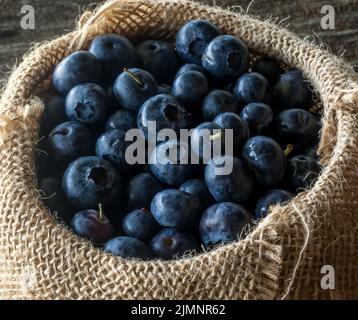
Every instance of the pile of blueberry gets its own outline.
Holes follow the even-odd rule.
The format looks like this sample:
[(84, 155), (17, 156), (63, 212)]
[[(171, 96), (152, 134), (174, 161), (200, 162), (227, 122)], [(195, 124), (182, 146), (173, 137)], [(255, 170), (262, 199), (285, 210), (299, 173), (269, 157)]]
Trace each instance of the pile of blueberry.
[[(88, 51), (77, 51), (62, 60), (55, 68), (52, 77), (55, 91), (46, 98), (46, 107), (40, 131), (41, 137), (36, 163), (39, 186), (43, 193), (45, 204), (78, 234), (116, 256), (148, 260), (154, 258), (171, 259), (192, 251), (238, 240), (253, 222), (266, 216), (271, 205), (284, 202), (300, 191), (310, 186), (320, 171), (316, 151), (320, 127), (320, 119), (308, 111), (313, 103), (312, 91), (299, 70), (285, 71), (277, 60), (267, 57), (251, 60), (246, 45), (239, 39), (230, 35), (222, 35), (217, 27), (205, 20), (191, 20), (177, 32), (175, 44), (158, 40), (150, 40), (134, 45), (127, 38), (113, 34), (100, 35), (93, 40)], [(200, 129), (234, 130), (233, 155), (221, 154), (215, 155), (215, 159), (232, 160), (232, 171), (224, 175), (215, 174), (219, 162), (210, 161), (206, 164), (159, 163), (129, 164), (124, 155), (130, 144), (125, 137), (128, 130), (138, 128), (147, 140), (149, 121), (155, 121), (157, 131), (168, 127), (178, 133), (180, 129), (192, 129), (190, 139), (205, 143), (200, 136)], [(177, 139), (168, 139), (154, 146), (154, 154), (161, 158), (169, 149), (181, 150)], [(202, 147), (193, 151), (202, 158)]]

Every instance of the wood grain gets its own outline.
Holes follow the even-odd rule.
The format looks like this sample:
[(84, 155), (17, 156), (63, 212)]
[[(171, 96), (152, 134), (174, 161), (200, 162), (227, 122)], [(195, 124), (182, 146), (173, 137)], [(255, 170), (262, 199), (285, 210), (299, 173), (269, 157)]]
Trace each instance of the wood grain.
[[(358, 64), (358, 0), (340, 0), (330, 1), (304, 0), (289, 1), (285, 0), (255, 0), (250, 6), (249, 13), (263, 18), (276, 17), (280, 20), (286, 19), (281, 25), (287, 25), (288, 29), (295, 32), (301, 36), (310, 36), (318, 42), (322, 42), (328, 45), (334, 54), (341, 55), (350, 63)], [(70, 30), (74, 27), (76, 17), (87, 8), (96, 5), (96, 1), (90, 0), (74, 0), (70, 1), (56, 0), (49, 1), (45, 0), (0, 0), (0, 81), (4, 82), (10, 70), (30, 47), (37, 42), (51, 39)], [(35, 8), (36, 26), (35, 30), (23, 30), (20, 26), (20, 8), (26, 4), (30, 4)], [(323, 16), (320, 12), (322, 6), (328, 4), (335, 8), (335, 30), (323, 30), (320, 25)], [(231, 6), (240, 6), (245, 9), (249, 6), (250, 0), (235, 1), (231, 0), (201, 0), (200, 2), (219, 5), (224, 7)]]

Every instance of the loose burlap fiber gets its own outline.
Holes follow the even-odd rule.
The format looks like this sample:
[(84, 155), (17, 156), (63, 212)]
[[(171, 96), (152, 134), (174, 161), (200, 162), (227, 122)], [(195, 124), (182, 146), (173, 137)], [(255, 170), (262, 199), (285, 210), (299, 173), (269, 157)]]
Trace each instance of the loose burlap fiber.
[[(94, 13), (86, 12), (80, 21), (78, 30), (39, 46), (29, 53), (10, 77), (0, 101), (0, 298), (13, 299), (158, 299), (328, 299), (358, 298), (358, 178), (358, 132), (357, 128), (358, 86), (353, 70), (338, 58), (267, 21), (263, 22), (246, 15), (204, 6), (193, 2), (161, 0), (122, 0), (108, 3)], [(40, 118), (43, 111), (43, 103), (36, 95), (50, 87), (50, 75), (57, 63), (77, 48), (87, 48), (90, 40), (98, 34), (115, 32), (134, 40), (153, 38), (171, 38), (186, 21), (201, 17), (214, 22), (223, 32), (237, 36), (246, 42), (252, 52), (276, 57), (288, 65), (301, 69), (313, 85), (323, 105), (322, 115), (323, 125), (319, 150), (324, 168), (318, 180), (312, 188), (298, 195), (286, 206), (278, 206), (243, 240), (197, 256), (168, 262), (158, 261), (140, 262), (113, 257), (91, 246), (89, 242), (79, 238), (57, 222), (45, 207), (40, 197), (34, 172), (34, 158)], [(331, 265), (334, 269), (334, 290), (323, 289), (321, 267)]]

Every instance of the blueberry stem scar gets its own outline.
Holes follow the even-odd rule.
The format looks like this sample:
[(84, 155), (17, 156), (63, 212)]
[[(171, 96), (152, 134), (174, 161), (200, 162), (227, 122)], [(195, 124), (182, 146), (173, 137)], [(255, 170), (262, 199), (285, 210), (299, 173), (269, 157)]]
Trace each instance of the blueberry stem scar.
[(123, 72), (125, 72), (136, 82), (137, 82), (142, 88), (143, 84), (140, 79), (131, 72), (126, 68), (125, 69), (124, 67)]
[(288, 144), (285, 150), (284, 149), (284, 154), (286, 157), (291, 153), (294, 148), (295, 147), (291, 144)]

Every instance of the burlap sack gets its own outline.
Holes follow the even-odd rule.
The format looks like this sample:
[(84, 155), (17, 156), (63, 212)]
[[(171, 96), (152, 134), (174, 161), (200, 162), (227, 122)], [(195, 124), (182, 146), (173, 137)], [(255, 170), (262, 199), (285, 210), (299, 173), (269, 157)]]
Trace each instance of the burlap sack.
[[(203, 6), (192, 2), (161, 0), (126, 0), (110, 2), (94, 13), (86, 13), (80, 21), (78, 30), (39, 46), (28, 54), (11, 76), (1, 98), (0, 139), (0, 298), (27, 299), (214, 299), (358, 298), (358, 180), (358, 137), (357, 122), (358, 86), (353, 71), (339, 59), (273, 24), (260, 21), (246, 15)], [(158, 261), (141, 262), (112, 257), (91, 246), (89, 242), (79, 238), (59, 224), (45, 207), (36, 188), (36, 177), (34, 173), (34, 157), (40, 117), (43, 111), (43, 104), (36, 94), (50, 86), (49, 78), (55, 65), (77, 47), (87, 48), (89, 41), (98, 34), (115, 32), (136, 40), (154, 38), (171, 38), (187, 20), (202, 18), (212, 21), (226, 33), (240, 37), (250, 48), (252, 52), (274, 56), (289, 65), (299, 67), (311, 81), (323, 104), (323, 130), (319, 149), (324, 167), (323, 171), (313, 188), (300, 194), (284, 207), (275, 207), (269, 216), (258, 225), (246, 239), (197, 256), (168, 262)], [(321, 286), (321, 267), (329, 264), (335, 269), (335, 290), (324, 290)]]

